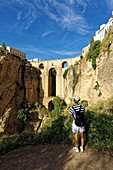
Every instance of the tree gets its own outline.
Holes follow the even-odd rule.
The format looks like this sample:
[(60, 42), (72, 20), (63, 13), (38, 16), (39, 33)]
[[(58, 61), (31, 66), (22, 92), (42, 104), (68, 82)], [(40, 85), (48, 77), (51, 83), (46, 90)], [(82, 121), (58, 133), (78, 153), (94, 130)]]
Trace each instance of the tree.
[(6, 48), (5, 42), (2, 42), (2, 50), (4, 50), (5, 52)]

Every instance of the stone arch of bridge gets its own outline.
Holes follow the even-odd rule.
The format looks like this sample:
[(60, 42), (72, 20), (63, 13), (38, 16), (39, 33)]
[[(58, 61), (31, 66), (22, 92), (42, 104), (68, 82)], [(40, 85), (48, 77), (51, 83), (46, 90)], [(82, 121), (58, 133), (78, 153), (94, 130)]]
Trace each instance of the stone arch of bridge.
[(55, 68), (53, 67), (49, 69), (48, 78), (48, 97), (51, 96), (56, 96), (56, 75), (57, 73)]

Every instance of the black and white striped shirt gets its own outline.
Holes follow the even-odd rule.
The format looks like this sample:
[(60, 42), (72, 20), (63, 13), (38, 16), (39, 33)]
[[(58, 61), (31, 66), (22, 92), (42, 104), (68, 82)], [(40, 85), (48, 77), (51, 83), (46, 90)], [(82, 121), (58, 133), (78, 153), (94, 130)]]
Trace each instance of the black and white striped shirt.
[[(74, 115), (75, 118), (76, 116), (76, 111), (79, 111), (79, 109), (82, 114), (83, 112), (84, 114), (85, 110), (84, 106), (81, 105), (74, 105), (74, 106), (70, 108), (69, 113), (70, 111), (70, 114)], [(79, 107), (81, 106), (81, 108)]]

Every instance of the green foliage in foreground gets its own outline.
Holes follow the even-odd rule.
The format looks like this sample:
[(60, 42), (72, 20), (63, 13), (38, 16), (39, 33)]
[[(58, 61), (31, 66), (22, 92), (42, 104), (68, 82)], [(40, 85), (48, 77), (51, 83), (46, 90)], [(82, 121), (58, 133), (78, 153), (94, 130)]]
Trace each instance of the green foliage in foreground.
[(66, 143), (72, 143), (72, 136), (73, 134), (71, 132), (71, 122), (69, 116), (59, 116), (56, 120), (52, 121), (51, 126), (45, 126), (40, 133), (37, 134), (33, 133), (22, 133), (18, 135), (9, 136), (5, 136), (1, 137), (0, 142), (0, 154), (2, 154), (6, 153), (12, 149), (22, 146), (34, 144), (42, 144), (59, 143), (61, 142)]
[(103, 150), (108, 150), (113, 149), (113, 115), (111, 114), (108, 115), (104, 114), (98, 114), (94, 112), (87, 111), (86, 117), (87, 127), (86, 125), (86, 130), (87, 136), (86, 134), (88, 145), (96, 149)]
[[(69, 113), (63, 113), (61, 114), (54, 117), (56, 118), (50, 117), (48, 118), (50, 121), (44, 125), (40, 133), (37, 134), (33, 133), (20, 133), (19, 135), (7, 136), (2, 136), (0, 139), (0, 154), (2, 154), (6, 153), (12, 149), (22, 146), (36, 144), (49, 144), (54, 143), (52, 144), (59, 143), (66, 143), (73, 144), (74, 142), (73, 134), (71, 128), (72, 121), (71, 121)], [(105, 101), (100, 104), (97, 103), (96, 107), (92, 107), (87, 108), (87, 110), (85, 114), (86, 124), (86, 130), (85, 141), (86, 145), (87, 145), (95, 149), (111, 151), (113, 148), (113, 107), (112, 102), (113, 104), (113, 98), (108, 99), (110, 100)], [(104, 113), (106, 107), (107, 111), (107, 114), (106, 112)], [(111, 109), (108, 109), (108, 105), (109, 107)], [(98, 106), (98, 109), (94, 109), (97, 108)], [(101, 111), (101, 112), (98, 111), (102, 110)]]
[[(1, 137), (0, 142), (0, 154), (3, 154), (15, 148), (26, 145), (37, 144), (41, 144), (62, 143), (60, 142), (72, 144), (74, 143), (73, 138), (73, 134), (71, 131), (71, 121), (69, 117), (70, 116), (65, 116), (61, 115), (63, 116), (59, 116), (56, 120), (52, 121), (51, 125), (45, 126), (39, 134), (31, 133), (22, 133), (19, 135), (9, 136), (5, 136)], [(88, 111), (86, 113), (86, 136), (85, 143), (89, 146), (96, 149), (101, 150), (108, 150), (108, 151), (113, 148), (113, 115), (108, 115), (98, 114)]]

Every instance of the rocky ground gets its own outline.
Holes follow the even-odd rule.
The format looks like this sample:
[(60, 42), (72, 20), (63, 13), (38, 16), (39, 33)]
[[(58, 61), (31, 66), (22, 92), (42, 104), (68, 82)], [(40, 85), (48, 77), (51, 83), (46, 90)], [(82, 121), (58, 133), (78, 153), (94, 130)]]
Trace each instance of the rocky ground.
[(113, 156), (112, 154), (99, 152), (86, 148), (84, 152), (85, 153), (75, 153), (70, 145), (66, 145), (60, 144), (56, 145), (50, 144), (52, 145), (45, 145), (29, 146), (23, 147), (13, 150), (2, 156), (0, 156), (0, 170), (113, 170)]

